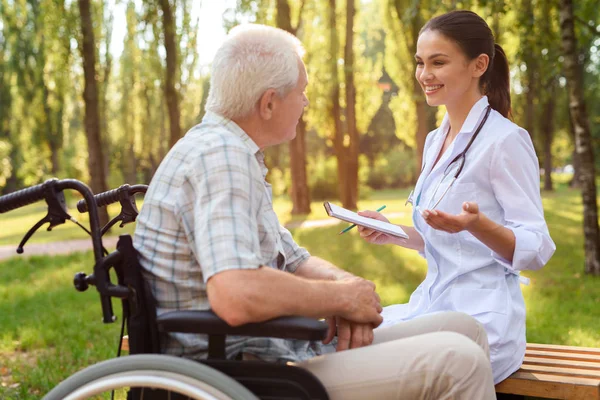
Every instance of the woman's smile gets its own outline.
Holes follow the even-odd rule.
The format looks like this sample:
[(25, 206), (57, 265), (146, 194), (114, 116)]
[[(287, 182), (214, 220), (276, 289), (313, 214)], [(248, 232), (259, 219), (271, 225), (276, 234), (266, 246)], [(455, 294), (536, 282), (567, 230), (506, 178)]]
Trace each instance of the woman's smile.
[(437, 85), (423, 85), (424, 89), (426, 95), (431, 95), (437, 93), (444, 85), (439, 84)]

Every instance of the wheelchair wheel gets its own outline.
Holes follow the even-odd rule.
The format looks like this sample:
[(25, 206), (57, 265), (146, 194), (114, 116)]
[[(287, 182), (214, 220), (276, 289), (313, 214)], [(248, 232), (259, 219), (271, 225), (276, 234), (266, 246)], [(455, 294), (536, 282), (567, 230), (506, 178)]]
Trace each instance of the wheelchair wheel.
[(230, 377), (210, 367), (193, 361), (166, 355), (147, 354), (127, 356), (108, 360), (91, 366), (71, 376), (59, 384), (44, 397), (45, 400), (74, 400), (94, 398), (102, 398), (101, 395), (112, 391), (127, 388), (144, 388), (144, 393), (141, 397), (145, 399), (153, 398), (152, 389), (162, 389), (168, 392), (166, 398), (173, 398), (169, 395), (174, 393), (198, 400), (224, 400), (237, 399), (259, 400), (256, 396)]

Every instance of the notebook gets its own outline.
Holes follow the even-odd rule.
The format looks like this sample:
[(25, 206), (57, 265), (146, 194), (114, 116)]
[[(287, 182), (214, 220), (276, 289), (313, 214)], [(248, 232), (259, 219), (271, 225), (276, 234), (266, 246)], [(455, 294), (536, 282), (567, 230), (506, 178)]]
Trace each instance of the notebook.
[(401, 238), (408, 239), (409, 237), (399, 226), (389, 223), (361, 216), (354, 212), (328, 202), (323, 202), (326, 211), (329, 216), (351, 223), (373, 229), (377, 231)]

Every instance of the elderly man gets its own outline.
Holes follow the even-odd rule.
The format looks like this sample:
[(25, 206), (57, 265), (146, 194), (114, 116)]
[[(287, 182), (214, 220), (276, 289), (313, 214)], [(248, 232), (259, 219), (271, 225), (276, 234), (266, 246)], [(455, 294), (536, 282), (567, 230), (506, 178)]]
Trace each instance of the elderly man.
[[(322, 343), (268, 338), (227, 338), (227, 357), (241, 354), (268, 361), (291, 361), (315, 374), (323, 383), (332, 399), (360, 399), (434, 398), (495, 399), (485, 331), (474, 319), (460, 313), (443, 313), (375, 330), (382, 320), (380, 303), (373, 283), (345, 272), (324, 260), (313, 256), (295, 243), (289, 231), (281, 226), (272, 207), (271, 187), (265, 180), (264, 148), (294, 139), (298, 121), (308, 103), (305, 91), (308, 82), (301, 43), (293, 36), (279, 29), (256, 25), (244, 25), (233, 29), (218, 51), (213, 62), (210, 91), (203, 121), (188, 132), (165, 157), (152, 180), (137, 225), (134, 242), (158, 303), (158, 312), (189, 309), (211, 309), (231, 326), (292, 315), (329, 319), (330, 333)], [(166, 351), (171, 354), (200, 359), (207, 355), (207, 341), (203, 335), (175, 334), (169, 335)]]

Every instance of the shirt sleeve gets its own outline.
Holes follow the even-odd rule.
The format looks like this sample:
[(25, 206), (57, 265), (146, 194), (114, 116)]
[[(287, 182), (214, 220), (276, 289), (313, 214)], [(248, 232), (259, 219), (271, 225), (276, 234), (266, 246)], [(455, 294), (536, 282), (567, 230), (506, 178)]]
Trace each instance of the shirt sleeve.
[[(261, 265), (259, 257), (261, 253), (257, 218), (260, 202), (256, 199), (262, 188), (262, 176), (254, 155), (242, 147), (221, 145), (205, 151), (193, 165), (186, 172), (178, 203), (181, 207), (178, 212), (192, 250), (202, 270), (204, 282), (218, 272), (236, 269), (258, 269)], [(184, 201), (191, 198), (195, 201)]]
[(550, 236), (544, 216), (540, 193), (540, 185), (538, 161), (532, 142), (527, 132), (521, 128), (508, 135), (496, 145), (492, 158), (490, 172), (491, 183), (496, 198), (504, 212), (505, 226), (514, 232), (516, 243), (512, 263), (492, 251), (492, 257), (502, 265), (511, 271), (526, 270), (537, 270), (544, 266), (552, 256), (556, 248)]
[(280, 234), (282, 246), (284, 250), (286, 259), (286, 271), (293, 273), (298, 267), (301, 263), (310, 257), (310, 253), (304, 248), (299, 246), (293, 239), (291, 233), (287, 229), (280, 225)]

